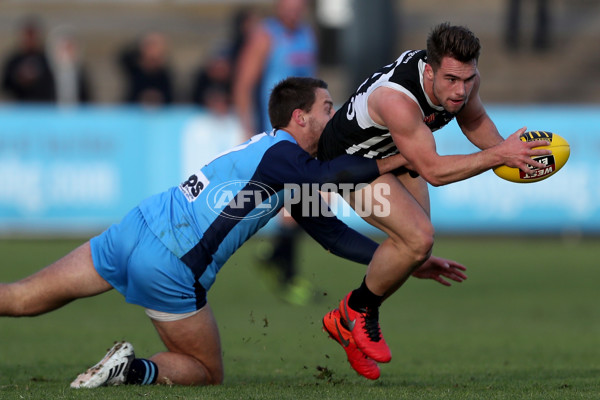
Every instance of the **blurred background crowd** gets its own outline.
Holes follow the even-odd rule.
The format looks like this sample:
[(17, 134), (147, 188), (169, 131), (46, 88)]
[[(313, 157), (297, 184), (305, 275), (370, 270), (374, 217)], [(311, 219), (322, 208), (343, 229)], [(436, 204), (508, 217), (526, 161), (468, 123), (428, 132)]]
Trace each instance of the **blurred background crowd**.
[[(116, 103), (139, 103), (156, 106), (175, 104), (191, 104), (210, 107), (219, 112), (228, 111), (233, 103), (233, 83), (239, 70), (238, 57), (245, 41), (263, 18), (277, 13), (272, 0), (221, 1), (194, 0), (182, 1), (127, 1), (54, 0), (45, 2), (23, 0), (0, 2), (0, 52), (2, 73), (1, 102)], [(600, 32), (600, 2), (593, 0), (458, 0), (448, 3), (431, 0), (307, 0), (304, 16), (315, 36), (316, 46), (315, 74), (330, 82), (333, 99), (341, 102), (373, 69), (392, 61), (403, 49), (424, 48), (426, 35), (432, 25), (445, 21), (469, 26), (482, 40), (483, 48), (480, 67), (484, 80), (482, 94), (485, 102), (599, 102), (600, 95), (600, 55), (597, 42)]]

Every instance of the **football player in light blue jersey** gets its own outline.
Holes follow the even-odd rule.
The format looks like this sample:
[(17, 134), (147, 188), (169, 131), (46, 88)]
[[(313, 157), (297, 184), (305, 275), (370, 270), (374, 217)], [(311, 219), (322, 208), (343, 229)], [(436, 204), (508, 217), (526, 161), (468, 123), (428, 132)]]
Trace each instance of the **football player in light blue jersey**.
[(270, 120), (268, 105), (271, 91), (278, 82), (290, 76), (301, 77), (315, 77), (317, 70), (317, 45), (314, 32), (306, 18), (308, 4), (307, 0), (275, 0), (274, 5), (274, 15), (266, 18), (261, 21), (257, 28), (253, 30), (247, 43), (241, 51), (234, 81), (233, 94), (233, 100), (245, 132), (249, 136), (257, 132), (269, 132), (273, 127)]
[[(309, 4), (308, 0), (275, 0), (273, 4), (273, 15), (263, 19), (253, 32), (240, 54), (233, 86), (233, 100), (236, 111), (245, 133), (249, 137), (257, 132), (270, 132), (272, 128), (268, 112), (269, 97), (272, 89), (278, 82), (290, 76), (303, 77), (315, 77), (317, 70), (317, 45), (314, 32), (307, 18)], [(283, 216), (277, 219), (277, 230), (274, 240), (265, 245), (258, 256), (262, 270), (276, 283), (274, 292), (280, 299), (293, 304), (302, 305), (309, 303), (313, 291), (311, 282), (298, 275), (296, 256), (301, 229), (289, 218)]]
[[(70, 385), (76, 389), (126, 383), (141, 384), (164, 383), (190, 385), (220, 384), (223, 379), (222, 353), (217, 325), (206, 296), (219, 270), (236, 250), (282, 208), (285, 184), (359, 183), (372, 181), (378, 175), (403, 165), (401, 156), (378, 161), (345, 156), (324, 163), (313, 158), (322, 129), (333, 114), (333, 105), (325, 82), (311, 78), (290, 78), (280, 83), (274, 91), (271, 103), (271, 118), (276, 129), (271, 134), (261, 134), (215, 158), (181, 184), (143, 201), (116, 224), (54, 263), (29, 277), (14, 283), (0, 284), (0, 316), (34, 316), (54, 310), (78, 298), (93, 296), (114, 289), (123, 294), (128, 302), (143, 306), (168, 350), (146, 359), (135, 357), (131, 344), (124, 342), (116, 343), (100, 362), (76, 378)], [(368, 264), (378, 244), (348, 227), (336, 218), (320, 215), (303, 215), (297, 203), (289, 211), (304, 229), (328, 250), (350, 260)]]

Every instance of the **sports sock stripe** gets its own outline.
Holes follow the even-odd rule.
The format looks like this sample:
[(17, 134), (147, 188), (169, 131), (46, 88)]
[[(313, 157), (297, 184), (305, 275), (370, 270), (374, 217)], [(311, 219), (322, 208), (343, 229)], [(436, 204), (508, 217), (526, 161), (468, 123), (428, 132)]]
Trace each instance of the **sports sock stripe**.
[(131, 384), (142, 385), (147, 385), (154, 384), (156, 381), (158, 372), (158, 368), (154, 362), (146, 359), (136, 358), (131, 363), (127, 376), (127, 383)]
[(145, 375), (143, 380), (141, 384), (143, 385), (147, 385), (149, 377), (152, 371), (150, 370), (152, 369), (151, 364), (146, 361), (147, 360), (142, 360), (144, 364), (145, 370)]
[(144, 385), (148, 385), (154, 383), (156, 376), (157, 371), (154, 363), (148, 360), (143, 360), (146, 371), (145, 376), (141, 384)]
[(149, 380), (149, 384), (152, 384), (156, 382), (158, 372), (156, 364), (152, 362), (151, 364), (152, 368), (152, 372), (150, 382)]

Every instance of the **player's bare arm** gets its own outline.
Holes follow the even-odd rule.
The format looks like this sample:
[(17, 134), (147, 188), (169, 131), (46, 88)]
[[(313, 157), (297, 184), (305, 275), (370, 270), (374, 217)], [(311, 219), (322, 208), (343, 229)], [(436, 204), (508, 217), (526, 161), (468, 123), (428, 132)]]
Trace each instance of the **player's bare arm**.
[(481, 101), (479, 94), (480, 76), (477, 71), (473, 88), (468, 101), (463, 109), (457, 115), (456, 120), (463, 133), (468, 139), (472, 143), (477, 147), (482, 150), (486, 149), (498, 144), (504, 140), (497, 128), (487, 113)]
[[(474, 86), (471, 96), (464, 108), (457, 116), (457, 121), (466, 137), (476, 146), (482, 150), (501, 145), (504, 140), (498, 131), (496, 126), (487, 113), (481, 101), (478, 93), (479, 85), (479, 79), (477, 79)], [(540, 166), (531, 161), (525, 162), (519, 157), (523, 154), (519, 154), (516, 158), (506, 162), (511, 163), (515, 163), (515, 167), (519, 168), (527, 173), (529, 169), (528, 165)], [(526, 129), (522, 128), (513, 134), (518, 138)], [(522, 144), (517, 142), (515, 152)], [(538, 150), (533, 151), (538, 153)]]
[(446, 155), (442, 156), (437, 153), (435, 140), (431, 131), (422, 120), (422, 116), (419, 108), (412, 100), (402, 93), (385, 87), (374, 90), (369, 99), (369, 113), (376, 123), (387, 126), (396, 145), (414, 170), (420, 174), (427, 182), (434, 186), (439, 186), (469, 178), (500, 165), (507, 165), (529, 171), (527, 164), (537, 168), (543, 168), (542, 164), (531, 160), (532, 156), (549, 154), (548, 150), (538, 149), (532, 149), (542, 143), (532, 145), (521, 141), (513, 135), (506, 140), (490, 148), (476, 153), (465, 155)]
[(255, 123), (252, 116), (252, 105), (253, 101), (252, 97), (255, 85), (259, 81), (263, 67), (269, 51), (270, 45), (270, 40), (268, 35), (263, 29), (257, 29), (253, 34), (249, 41), (248, 45), (244, 48), (240, 56), (240, 59), (235, 67), (235, 80), (233, 90), (233, 101), (241, 123), (244, 130), (248, 137), (255, 134)]
[(377, 164), (380, 174), (384, 174), (395, 170), (402, 167), (408, 167), (408, 161), (402, 154), (397, 154), (392, 156), (381, 159), (376, 160)]

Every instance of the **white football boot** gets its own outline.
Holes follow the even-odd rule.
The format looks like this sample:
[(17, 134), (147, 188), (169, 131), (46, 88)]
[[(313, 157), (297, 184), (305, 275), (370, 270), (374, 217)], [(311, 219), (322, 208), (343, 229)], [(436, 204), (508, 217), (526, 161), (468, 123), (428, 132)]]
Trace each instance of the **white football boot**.
[(81, 374), (70, 384), (71, 388), (95, 388), (101, 386), (119, 385), (125, 383), (127, 374), (131, 361), (135, 358), (133, 346), (129, 342), (121, 341), (114, 344), (101, 361)]

